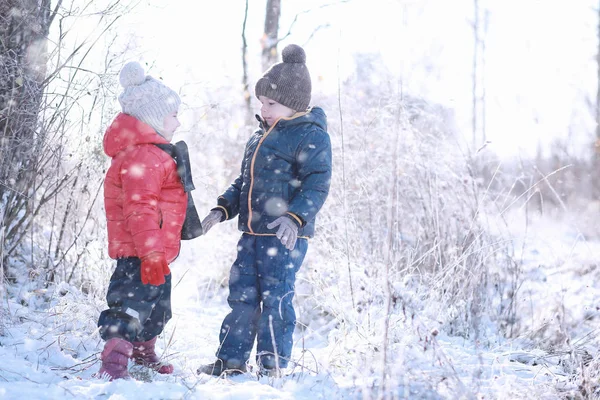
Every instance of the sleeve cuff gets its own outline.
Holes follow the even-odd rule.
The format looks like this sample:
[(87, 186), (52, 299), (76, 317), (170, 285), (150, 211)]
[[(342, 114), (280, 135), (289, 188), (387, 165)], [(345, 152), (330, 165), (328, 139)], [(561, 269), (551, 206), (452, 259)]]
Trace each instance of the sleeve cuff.
[(299, 228), (303, 227), (305, 225), (304, 221), (300, 217), (295, 214), (291, 212), (287, 212), (287, 215), (293, 218), (291, 219), (293, 220), (297, 223)]
[(219, 205), (212, 210), (217, 209), (222, 210), (224, 213), (224, 217), (225, 218), (220, 221), (222, 222), (229, 219), (231, 214), (229, 210), (229, 203), (225, 197), (223, 196), (219, 196), (217, 200), (217, 204)]
[(219, 205), (215, 207), (210, 211), (217, 210), (222, 211), (223, 213), (223, 218), (222, 216), (220, 223), (229, 219), (229, 213), (226, 207)]

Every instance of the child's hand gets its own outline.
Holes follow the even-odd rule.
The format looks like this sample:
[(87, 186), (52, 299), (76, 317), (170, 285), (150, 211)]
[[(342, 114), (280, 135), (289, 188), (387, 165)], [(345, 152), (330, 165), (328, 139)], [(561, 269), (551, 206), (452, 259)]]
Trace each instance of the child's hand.
[(171, 273), (167, 262), (164, 253), (160, 252), (154, 252), (141, 258), (141, 279), (142, 283), (157, 286), (161, 285), (165, 283), (165, 276)]
[(290, 251), (294, 249), (297, 240), (298, 228), (297, 224), (288, 217), (282, 216), (277, 219), (266, 226), (269, 229), (273, 229), (279, 226), (276, 236), (286, 248)]
[(217, 210), (213, 210), (207, 215), (201, 223), (202, 225), (204, 234), (205, 234), (215, 225), (220, 222), (223, 216), (223, 215), (222, 211)]

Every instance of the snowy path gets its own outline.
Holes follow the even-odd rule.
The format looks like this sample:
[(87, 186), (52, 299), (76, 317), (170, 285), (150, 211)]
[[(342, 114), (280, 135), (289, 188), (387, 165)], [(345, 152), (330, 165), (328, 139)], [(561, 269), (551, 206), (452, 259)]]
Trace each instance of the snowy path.
[[(249, 374), (225, 380), (194, 373), (200, 364), (213, 361), (221, 319), (227, 312), (226, 291), (221, 284), (226, 275), (237, 237), (226, 235), (185, 247), (180, 258), (174, 266), (173, 317), (157, 344), (176, 368), (173, 376), (149, 375), (147, 370), (132, 368), (132, 373), (138, 380), (106, 382), (91, 377), (99, 368), (97, 356), (103, 345), (94, 331), (98, 314), (104, 307), (103, 302), (66, 286), (52, 294), (40, 292), (21, 293), (20, 298), (29, 301), (30, 308), (11, 301), (9, 305), (10, 320), (4, 336), (0, 336), (0, 399), (332, 399), (360, 398), (378, 382), (378, 376), (370, 370), (359, 377), (353, 376), (355, 355), (340, 353), (347, 358), (339, 360), (340, 352), (330, 337), (314, 334), (306, 345), (314, 359), (306, 360), (305, 366), (319, 370), (319, 374), (297, 369), (283, 379), (261, 378)], [(393, 373), (409, 368), (418, 381), (398, 382), (395, 398), (420, 399), (454, 398), (456, 389), (472, 394), (485, 394), (485, 398), (509, 399), (536, 398), (555, 399), (555, 382), (568, 382), (564, 368), (558, 364), (558, 359), (538, 349), (526, 348), (525, 341), (517, 340), (479, 345), (459, 337), (449, 337), (440, 332), (429, 351), (417, 350), (421, 344), (418, 339), (405, 338), (411, 348)], [(555, 234), (534, 241), (532, 232), (523, 256), (526, 262), (522, 298), (527, 307), (540, 307), (537, 318), (549, 317), (559, 304), (567, 305), (563, 323), (580, 327), (571, 334), (575, 340), (594, 328), (595, 318), (582, 325), (576, 322), (593, 311), (589, 306), (598, 298), (588, 279), (575, 281), (600, 253), (599, 245)], [(35, 302), (52, 295), (52, 312), (33, 312)], [(366, 346), (357, 342), (342, 344), (348, 348)], [(302, 350), (296, 346), (293, 357), (299, 360)], [(335, 350), (338, 364), (329, 361)], [(543, 232), (558, 232), (543, 226)], [(532, 327), (540, 322), (532, 318)]]
[[(348, 392), (344, 394), (327, 374), (315, 375), (297, 370), (284, 379), (258, 378), (253, 374), (224, 379), (195, 374), (201, 364), (213, 361), (218, 342), (218, 333), (222, 319), (228, 311), (226, 300), (227, 291), (220, 286), (231, 261), (231, 249), (235, 249), (237, 234), (184, 245), (181, 256), (172, 267), (174, 280), (173, 299), (173, 316), (156, 345), (175, 366), (175, 374), (170, 376), (157, 375), (130, 363), (130, 371), (138, 380), (105, 382), (92, 377), (99, 367), (98, 356), (103, 345), (94, 331), (98, 314), (106, 306), (102, 301), (91, 299), (64, 284), (64, 296), (41, 292), (22, 293), (20, 297), (32, 305), (52, 295), (54, 306), (51, 313), (37, 312), (13, 302), (9, 303), (10, 322), (4, 335), (0, 337), (0, 399), (250, 399), (326, 399), (351, 397)], [(216, 253), (215, 248), (221, 248), (223, 254)]]
[[(70, 305), (65, 305), (65, 316), (50, 316), (43, 313), (33, 314), (26, 308), (11, 304), (13, 319), (22, 322), (9, 328), (6, 336), (0, 339), (0, 357), (3, 361), (0, 367), (0, 399), (194, 399), (252, 399), (341, 398), (332, 380), (324, 376), (317, 377), (298, 371), (284, 379), (258, 378), (251, 374), (225, 380), (194, 373), (199, 365), (213, 361), (219, 326), (227, 307), (223, 297), (225, 292), (221, 290), (218, 296), (205, 302), (183, 296), (174, 300), (174, 317), (165, 333), (159, 338), (158, 347), (162, 350), (167, 349), (166, 355), (175, 366), (175, 374), (171, 376), (149, 374), (147, 370), (130, 365), (130, 372), (139, 380), (106, 382), (91, 377), (100, 368), (95, 355), (101, 348), (101, 343), (87, 331), (96, 322), (92, 320), (82, 323), (71, 312)], [(78, 309), (80, 318), (93, 312), (91, 307), (87, 310)], [(193, 280), (182, 281), (180, 285), (194, 284)], [(153, 383), (145, 383), (150, 378)]]
[[(227, 380), (195, 374), (196, 368), (203, 363), (213, 361), (216, 338), (222, 314), (228, 310), (223, 302), (215, 298), (200, 309), (197, 302), (189, 301), (190, 307), (180, 307), (172, 322), (173, 341), (166, 352), (175, 366), (176, 372), (173, 376), (149, 375), (146, 370), (131, 368), (132, 374), (139, 380), (104, 382), (91, 377), (99, 366), (94, 354), (101, 349), (101, 344), (91, 338), (88, 332), (68, 332), (63, 335), (56, 335), (56, 330), (66, 328), (47, 323), (52, 319), (39, 314), (39, 322), (28, 321), (9, 330), (11, 334), (1, 340), (0, 354), (3, 364), (0, 368), (0, 399), (232, 399), (329, 399), (362, 398), (359, 390), (373, 380), (366, 376), (365, 382), (352, 382), (341, 374), (335, 379), (326, 374), (316, 375), (299, 371), (282, 379), (258, 378), (250, 374), (232, 378)], [(527, 365), (536, 354), (532, 352), (512, 353), (498, 350), (481, 353), (461, 338), (444, 338), (439, 341), (440, 350), (456, 370), (468, 390), (497, 393), (504, 390), (506, 395), (495, 398), (513, 398), (510, 393), (516, 386), (531, 387), (541, 384), (550, 386), (548, 367)], [(418, 369), (427, 380), (445, 376), (444, 369), (425, 360), (415, 360), (413, 368)], [(412, 394), (420, 391), (421, 395), (404, 397), (400, 388), (398, 398), (430, 399), (453, 398), (450, 394), (443, 396), (438, 395), (427, 385), (420, 388), (419, 384), (409, 384)], [(483, 372), (477, 388), (471, 381), (480, 368)], [(159, 342), (159, 347), (164, 350), (169, 339), (165, 334)], [(77, 371), (82, 360), (88, 361), (80, 366), (88, 369)], [(153, 383), (145, 382), (151, 376)], [(512, 361), (519, 358), (524, 363)], [(352, 388), (353, 383), (359, 387)]]

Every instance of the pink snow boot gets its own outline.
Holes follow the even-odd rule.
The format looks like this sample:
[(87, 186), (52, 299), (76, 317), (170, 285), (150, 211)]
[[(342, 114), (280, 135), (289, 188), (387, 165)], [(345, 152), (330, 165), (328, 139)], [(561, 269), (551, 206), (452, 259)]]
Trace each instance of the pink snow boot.
[(112, 338), (106, 342), (100, 357), (102, 361), (102, 365), (97, 375), (101, 378), (107, 378), (111, 381), (117, 379), (126, 379), (130, 378), (127, 367), (129, 358), (132, 356), (133, 350), (133, 345), (129, 342), (120, 338)]
[(145, 366), (154, 370), (161, 374), (173, 374), (174, 368), (172, 364), (161, 362), (155, 351), (155, 344), (158, 337), (155, 337), (145, 342), (133, 342), (133, 353), (132, 357), (136, 364)]

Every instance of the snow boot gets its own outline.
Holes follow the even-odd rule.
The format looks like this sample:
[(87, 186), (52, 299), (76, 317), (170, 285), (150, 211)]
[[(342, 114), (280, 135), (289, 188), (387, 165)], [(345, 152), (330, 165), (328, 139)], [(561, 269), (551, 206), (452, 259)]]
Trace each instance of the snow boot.
[(173, 364), (161, 362), (159, 357), (155, 354), (155, 344), (158, 337), (155, 337), (145, 342), (133, 342), (133, 352), (132, 357), (135, 363), (152, 369), (161, 374), (172, 374), (174, 370)]
[(283, 375), (281, 370), (277, 368), (267, 368), (263, 366), (262, 365), (259, 369), (258, 373), (259, 377), (281, 378)]
[(242, 374), (247, 372), (247, 368), (245, 363), (241, 365), (237, 364), (232, 364), (226, 361), (221, 359), (217, 359), (216, 361), (210, 364), (204, 365), (197, 369), (197, 374), (205, 373), (204, 374), (216, 376), (226, 375), (233, 376)]
[(102, 379), (107, 379), (111, 381), (117, 379), (126, 379), (130, 378), (127, 367), (128, 367), (128, 361), (132, 354), (133, 346), (130, 342), (120, 338), (112, 338), (106, 342), (100, 357), (102, 361), (102, 364), (97, 376)]

